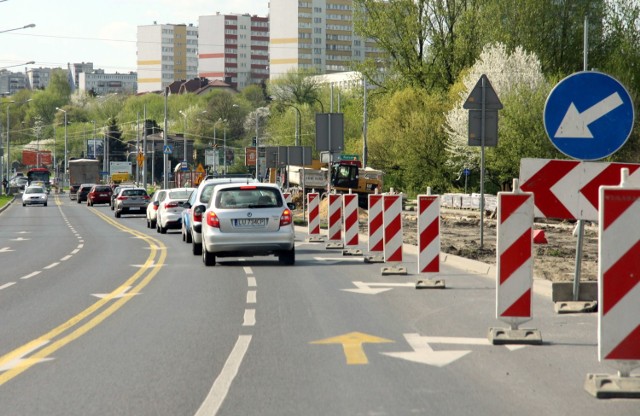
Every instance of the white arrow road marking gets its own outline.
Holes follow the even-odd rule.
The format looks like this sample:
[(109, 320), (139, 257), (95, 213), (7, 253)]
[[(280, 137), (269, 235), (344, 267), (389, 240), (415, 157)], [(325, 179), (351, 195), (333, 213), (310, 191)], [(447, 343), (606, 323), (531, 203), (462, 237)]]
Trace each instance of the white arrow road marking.
[(315, 260), (320, 261), (326, 262), (329, 264), (336, 264), (342, 262), (364, 262), (364, 258), (358, 257), (343, 258), (342, 256), (341, 258), (335, 257), (314, 257)]
[(9, 247), (4, 247), (0, 249), (0, 253), (7, 252), (11, 252), (15, 250), (13, 250)]
[(440, 367), (448, 365), (471, 352), (470, 350), (444, 351), (435, 351), (431, 348), (426, 340), (427, 337), (423, 337), (418, 334), (413, 333), (411, 334), (403, 334), (407, 342), (414, 351), (408, 352), (402, 352), (382, 353), (385, 355), (410, 361), (433, 366)]
[(20, 356), (16, 357), (11, 360), (0, 365), (0, 372), (11, 370), (15, 368), (34, 363), (49, 361), (53, 360), (53, 358), (35, 359), (26, 358), (22, 358), (35, 351), (45, 345), (49, 343), (49, 341), (44, 341), (23, 352)]
[(131, 286), (127, 286), (129, 287), (124, 288), (121, 292), (115, 295), (113, 295), (109, 293), (92, 294), (92, 296), (103, 299), (103, 298), (110, 297), (113, 299), (118, 299), (127, 296), (134, 296), (139, 294), (141, 293), (130, 294), (126, 293), (130, 288), (131, 290)]
[[(368, 283), (360, 281), (353, 281), (353, 283), (358, 289), (341, 289), (342, 291), (346, 291), (356, 293), (373, 295), (388, 291), (395, 287), (415, 287), (415, 283)], [(376, 289), (372, 287), (381, 287)]]
[(572, 102), (566, 113), (555, 134), (555, 138), (594, 138), (588, 127), (589, 124), (597, 120), (613, 110), (623, 104), (623, 102), (619, 94), (616, 92), (580, 113)]
[[(424, 336), (426, 342), (433, 344), (439, 343), (439, 344), (462, 345), (471, 345), (490, 346), (494, 346), (488, 339), (484, 338), (455, 337), (444, 337)], [(513, 351), (518, 350), (526, 347), (526, 345), (504, 345), (508, 350)]]

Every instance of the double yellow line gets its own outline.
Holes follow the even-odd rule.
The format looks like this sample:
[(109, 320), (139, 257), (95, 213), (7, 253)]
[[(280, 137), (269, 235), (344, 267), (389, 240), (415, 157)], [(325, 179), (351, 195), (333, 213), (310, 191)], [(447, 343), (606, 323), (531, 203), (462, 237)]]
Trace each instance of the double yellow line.
[[(149, 245), (150, 253), (146, 261), (139, 270), (113, 291), (86, 309), (47, 333), (0, 357), (0, 368), (10, 368), (0, 374), (0, 386), (16, 377), (36, 364), (46, 360), (61, 348), (80, 337), (95, 327), (118, 310), (143, 289), (157, 274), (166, 260), (166, 246), (158, 240), (148, 235), (125, 226), (96, 209), (91, 209), (97, 216), (119, 229), (145, 241)], [(132, 288), (123, 297), (122, 295), (128, 288)], [(29, 355), (34, 350), (33, 354)]]

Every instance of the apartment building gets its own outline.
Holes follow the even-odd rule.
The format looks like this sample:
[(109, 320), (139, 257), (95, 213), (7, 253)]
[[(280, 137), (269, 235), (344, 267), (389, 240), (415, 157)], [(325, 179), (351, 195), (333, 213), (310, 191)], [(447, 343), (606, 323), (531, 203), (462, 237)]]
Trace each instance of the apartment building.
[(116, 93), (136, 93), (137, 89), (137, 74), (132, 72), (127, 74), (119, 73), (105, 73), (103, 69), (89, 72), (82, 72), (78, 74), (78, 90), (82, 92), (90, 92), (96, 95), (104, 95)]
[(270, 39), (269, 62), (270, 78), (278, 78), (291, 70), (310, 69), (322, 74), (351, 71), (353, 62), (362, 61), (370, 57), (375, 57), (378, 53), (375, 43), (359, 37), (354, 33), (353, 20), (353, 2), (349, 0), (270, 0)]
[(236, 89), (240, 90), (249, 85), (263, 83), (269, 76), (269, 18), (246, 14), (231, 14), (227, 15), (218, 13), (217, 15), (199, 16), (198, 73), (199, 77), (214, 80), (222, 80)]
[(94, 71), (93, 63), (89, 62), (90, 63), (81, 62), (83, 63), (68, 63), (68, 70), (71, 75), (71, 79), (73, 80), (72, 91), (78, 90), (79, 82), (79, 77), (81, 73), (89, 73)]
[(28, 78), (24, 73), (14, 72), (8, 70), (4, 69), (0, 71), (0, 95), (13, 95), (18, 91), (27, 88), (28, 82)]
[(49, 84), (51, 77), (53, 69), (51, 68), (41, 68), (31, 68), (26, 71), (26, 75), (28, 79), (28, 84), (30, 89), (34, 90), (39, 89), (45, 89)]
[(137, 55), (138, 93), (144, 92), (161, 91), (175, 80), (187, 80), (197, 77), (198, 55), (198, 28), (190, 24), (158, 24), (137, 26)]

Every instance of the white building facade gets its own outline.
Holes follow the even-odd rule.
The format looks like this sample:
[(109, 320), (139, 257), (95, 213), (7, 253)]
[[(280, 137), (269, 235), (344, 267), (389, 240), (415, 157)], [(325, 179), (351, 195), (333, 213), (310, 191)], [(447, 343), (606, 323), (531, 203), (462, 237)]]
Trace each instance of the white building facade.
[(268, 66), (269, 62), (269, 18), (246, 14), (242, 15), (233, 14), (229, 15), (218, 14), (199, 17), (198, 77), (224, 81), (234, 88), (240, 90), (249, 85), (263, 83), (269, 76)]
[(379, 54), (374, 42), (363, 39), (354, 33), (353, 20), (353, 2), (349, 0), (270, 0), (270, 7), (270, 78), (274, 79), (282, 76), (291, 70), (310, 69), (322, 74), (351, 71), (353, 62), (363, 61), (367, 58), (374, 58)]
[(82, 92), (90, 92), (96, 95), (103, 95), (117, 93), (134, 94), (137, 90), (137, 74), (132, 72), (127, 74), (115, 73), (106, 73), (102, 70), (96, 70), (92, 72), (82, 72), (78, 74), (78, 90)]
[(161, 91), (175, 80), (187, 80), (197, 77), (198, 55), (198, 28), (192, 25), (180, 24), (155, 24), (151, 25), (138, 26), (137, 35), (137, 44), (138, 92), (144, 92)]

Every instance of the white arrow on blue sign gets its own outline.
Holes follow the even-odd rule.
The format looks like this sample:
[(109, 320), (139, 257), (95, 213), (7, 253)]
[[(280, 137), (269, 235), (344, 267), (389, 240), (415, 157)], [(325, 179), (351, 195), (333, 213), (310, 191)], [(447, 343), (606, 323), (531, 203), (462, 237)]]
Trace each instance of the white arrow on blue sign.
[(585, 71), (570, 75), (558, 83), (548, 96), (544, 111), (544, 123), (547, 134), (556, 148), (567, 156), (581, 160), (598, 160), (611, 155), (621, 148), (630, 136), (634, 121), (634, 110), (630, 95), (622, 84), (609, 75), (598, 72)]

